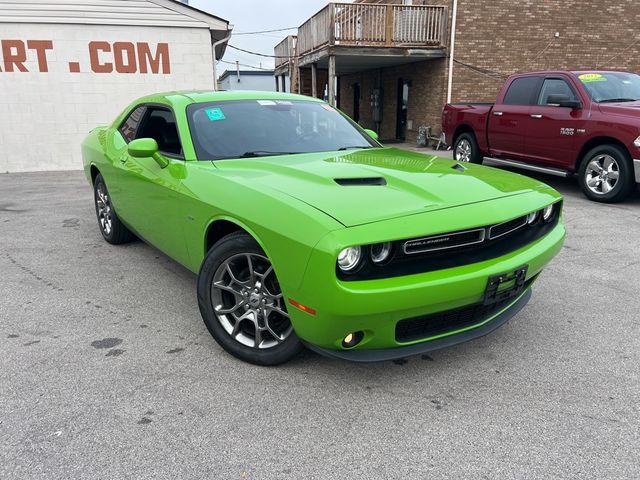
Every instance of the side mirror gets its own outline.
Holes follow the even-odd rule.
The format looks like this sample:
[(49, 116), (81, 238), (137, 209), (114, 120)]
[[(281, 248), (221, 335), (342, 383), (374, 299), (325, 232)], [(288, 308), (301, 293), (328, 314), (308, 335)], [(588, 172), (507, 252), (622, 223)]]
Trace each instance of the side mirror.
[(370, 129), (365, 129), (365, 132), (372, 138), (377, 141), (378, 141), (379, 136), (378, 135), (376, 132)]
[(568, 95), (560, 94), (553, 94), (548, 96), (547, 104), (554, 105), (561, 107), (574, 109), (578, 109), (582, 108), (581, 102), (577, 100), (572, 100)]
[(130, 142), (127, 149), (130, 156), (136, 158), (153, 158), (160, 167), (164, 168), (169, 165), (169, 161), (160, 154), (158, 145), (155, 139), (151, 138), (139, 138)]

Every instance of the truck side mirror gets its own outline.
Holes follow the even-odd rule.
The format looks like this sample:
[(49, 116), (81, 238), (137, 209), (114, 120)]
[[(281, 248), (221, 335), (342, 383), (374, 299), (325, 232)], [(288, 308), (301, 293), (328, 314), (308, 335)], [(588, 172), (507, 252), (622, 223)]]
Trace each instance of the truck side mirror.
[(552, 94), (547, 97), (547, 105), (556, 105), (559, 107), (569, 108), (574, 109), (578, 109), (582, 108), (581, 102), (577, 100), (572, 100), (568, 95), (562, 94)]

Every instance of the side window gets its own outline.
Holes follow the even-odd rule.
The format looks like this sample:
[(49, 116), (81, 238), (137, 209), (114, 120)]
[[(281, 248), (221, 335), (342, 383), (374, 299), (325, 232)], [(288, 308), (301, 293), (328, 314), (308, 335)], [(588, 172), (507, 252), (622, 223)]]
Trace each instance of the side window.
[(536, 101), (536, 96), (538, 92), (541, 81), (541, 77), (521, 77), (515, 79), (510, 85), (503, 102), (506, 105), (534, 105)]
[(120, 132), (126, 141), (127, 143), (131, 141), (136, 138), (136, 131), (146, 109), (144, 106), (140, 106), (135, 108), (122, 124), (119, 129)]
[(563, 95), (567, 96), (569, 100), (578, 100), (572, 88), (568, 85), (566, 81), (561, 79), (545, 79), (544, 83), (540, 92), (538, 99), (538, 105), (546, 105), (550, 104), (549, 99), (550, 95)]
[(176, 157), (182, 157), (183, 155), (181, 144), (179, 138), (175, 117), (172, 111), (166, 108), (161, 107), (149, 106), (143, 121), (138, 130), (135, 138), (154, 138), (158, 144), (160, 152), (169, 156)]

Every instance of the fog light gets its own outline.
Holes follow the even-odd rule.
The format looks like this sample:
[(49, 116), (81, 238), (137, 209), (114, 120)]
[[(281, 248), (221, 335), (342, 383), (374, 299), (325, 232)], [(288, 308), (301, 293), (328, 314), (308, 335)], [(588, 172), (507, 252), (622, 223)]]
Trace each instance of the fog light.
[(527, 221), (528, 225), (532, 225), (537, 221), (539, 213), (538, 211), (530, 213), (527, 217)]
[(554, 210), (554, 205), (550, 205), (546, 207), (545, 207), (542, 214), (544, 222), (549, 222), (552, 218)]
[(341, 270), (346, 272), (354, 270), (360, 263), (362, 250), (359, 246), (355, 247), (350, 247), (343, 250), (339, 253), (338, 258), (338, 265)]
[(364, 334), (361, 330), (357, 332), (348, 333), (344, 338), (341, 345), (345, 348), (352, 348), (362, 341)]

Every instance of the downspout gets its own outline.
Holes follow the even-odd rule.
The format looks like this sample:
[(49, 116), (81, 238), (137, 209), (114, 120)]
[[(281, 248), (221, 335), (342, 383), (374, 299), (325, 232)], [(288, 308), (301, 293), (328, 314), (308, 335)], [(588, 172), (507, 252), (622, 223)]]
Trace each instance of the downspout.
[(454, 64), (455, 42), (456, 38), (457, 16), (457, 10), (458, 0), (453, 0), (452, 24), (451, 33), (450, 46), (449, 59), (448, 78), (447, 99), (447, 103), (451, 103), (452, 99), (452, 94), (453, 74)]
[(232, 34), (232, 30), (229, 30), (227, 36), (221, 40), (217, 41), (212, 44), (213, 66), (213, 91), (217, 90), (217, 71), (216, 65), (217, 61), (216, 54), (216, 47), (226, 42), (231, 38)]

